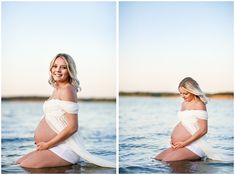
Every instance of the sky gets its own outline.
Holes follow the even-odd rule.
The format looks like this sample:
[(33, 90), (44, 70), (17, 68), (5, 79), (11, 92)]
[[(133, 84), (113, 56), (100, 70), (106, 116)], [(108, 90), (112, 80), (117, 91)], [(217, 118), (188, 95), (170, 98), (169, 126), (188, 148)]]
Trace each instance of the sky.
[(233, 2), (120, 2), (119, 13), (119, 90), (131, 92), (133, 91), (156, 92), (177, 92), (177, 88), (180, 81), (185, 77), (189, 76), (195, 79), (199, 84), (203, 91), (211, 93), (229, 91), (233, 91), (233, 6)]
[[(1, 83), (2, 96), (50, 95), (53, 89), (47, 82), (49, 77), (49, 63), (57, 53), (68, 53), (74, 58), (78, 71), (78, 78), (81, 84), (82, 90), (78, 95), (82, 97), (116, 97), (116, 84), (119, 91), (177, 92), (177, 86), (184, 77), (189, 76), (194, 78), (205, 92), (216, 92), (233, 91), (233, 2), (147, 2), (119, 2), (119, 29), (116, 30), (116, 6), (115, 2), (17, 2), (4, 1), (2, 5), (2, 42), (2, 49), (1, 72), (2, 76)], [(120, 38), (116, 41), (116, 31)], [(118, 50), (116, 50), (116, 42), (119, 43)], [(115, 79), (117, 74), (120, 79)], [(118, 63), (118, 70), (115, 69)], [(119, 55), (118, 61), (115, 59)]]
[(116, 6), (115, 2), (2, 2), (2, 92), (2, 96), (15, 96), (34, 95), (39, 96), (50, 95), (53, 89), (48, 83), (49, 73), (49, 67), (50, 61), (54, 58), (57, 53), (66, 53), (72, 56), (76, 63), (78, 74), (78, 78), (80, 81), (82, 90), (78, 95), (81, 97), (111, 98), (115, 97), (116, 91)]

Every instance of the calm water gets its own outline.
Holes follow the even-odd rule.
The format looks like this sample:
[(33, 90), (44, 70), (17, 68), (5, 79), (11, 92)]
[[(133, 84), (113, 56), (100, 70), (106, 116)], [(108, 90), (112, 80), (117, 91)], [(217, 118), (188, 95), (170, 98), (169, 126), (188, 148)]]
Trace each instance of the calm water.
[[(2, 102), (2, 173), (67, 173), (85, 173), (100, 174), (107, 173), (112, 174), (117, 171), (114, 169), (99, 167), (81, 160), (80, 164), (78, 165), (69, 166), (58, 168), (30, 169), (24, 169), (14, 163), (16, 160), (23, 155), (35, 149), (33, 138), (34, 136), (34, 130), (39, 122), (43, 113), (42, 108), (43, 102)], [(115, 103), (109, 102), (80, 102), (79, 121), (79, 127), (87, 148), (90, 152), (110, 160), (115, 161), (116, 157), (116, 122), (116, 107)]]
[[(175, 98), (163, 98), (141, 97), (121, 97), (119, 100), (120, 119), (119, 117), (119, 156), (120, 166), (119, 173), (208, 173), (213, 174), (217, 173), (228, 174), (233, 173), (233, 163), (225, 163), (213, 161), (182, 161), (170, 163), (164, 163), (153, 159), (156, 155), (169, 146), (170, 135), (177, 122), (177, 111), (179, 110), (181, 99)], [(234, 140), (233, 133), (233, 100), (216, 100), (212, 99), (207, 106), (207, 108), (209, 115), (209, 130), (207, 134), (208, 141), (219, 151), (228, 154), (233, 157), (233, 146)]]

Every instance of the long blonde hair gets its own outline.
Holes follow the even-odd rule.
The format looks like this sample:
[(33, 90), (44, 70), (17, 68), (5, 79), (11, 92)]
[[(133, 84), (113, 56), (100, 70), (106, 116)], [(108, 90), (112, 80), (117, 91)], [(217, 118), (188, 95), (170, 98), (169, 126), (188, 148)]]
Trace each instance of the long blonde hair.
[(48, 81), (50, 85), (52, 85), (54, 88), (56, 85), (56, 83), (53, 78), (51, 74), (52, 67), (56, 59), (60, 57), (60, 58), (64, 59), (65, 62), (68, 70), (69, 76), (69, 83), (75, 87), (77, 91), (81, 91), (80, 83), (78, 79), (77, 78), (76, 64), (75, 63), (73, 59), (70, 55), (64, 53), (60, 53), (58, 54), (54, 57), (50, 63), (50, 69), (49, 67), (50, 72), (50, 76)]
[(186, 90), (187, 91), (199, 97), (204, 104), (207, 104), (208, 103), (208, 99), (199, 86), (199, 85), (194, 79), (190, 77), (187, 77), (183, 79), (179, 84), (178, 89), (181, 87), (185, 88)]

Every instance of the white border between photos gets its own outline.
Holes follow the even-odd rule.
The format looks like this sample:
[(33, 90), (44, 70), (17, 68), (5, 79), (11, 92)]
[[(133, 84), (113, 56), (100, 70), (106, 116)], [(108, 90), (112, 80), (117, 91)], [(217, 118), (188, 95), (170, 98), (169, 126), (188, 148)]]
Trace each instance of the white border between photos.
[(116, 1), (116, 174), (119, 174), (119, 3), (120, 2)]
[[(116, 111), (116, 174), (119, 174), (119, 3), (122, 2), (147, 2), (145, 1), (152, 2), (166, 1), (177, 2), (183, 2), (181, 1), (190, 2), (192, 0), (115, 0), (90, 0), (90, 2), (94, 1), (101, 2), (108, 1), (117, 3), (116, 4), (116, 62)], [(210, 2), (223, 1), (227, 1), (234, 2), (234, 7), (233, 7), (235, 10), (235, 1), (233, 0), (194, 0), (194, 2), (196, 1), (201, 2), (206, 1)], [(55, 2), (66, 1), (64, 0), (38, 0), (39, 2), (42, 1), (48, 1)], [(21, 0), (0, 0), (2, 2), (8, 2), (12, 1), (17, 2), (23, 1)], [(235, 71), (233, 71), (233, 84), (235, 88)], [(0, 82), (0, 92), (2, 95), (2, 78), (1, 78)], [(79, 2), (84, 2), (87, 0), (70, 0), (70, 2), (81, 1)], [(235, 45), (235, 33), (234, 31), (233, 38), (233, 48)], [(0, 37), (2, 40), (2, 35), (1, 31), (2, 27), (0, 22)], [(2, 17), (1, 12), (2, 7), (0, 2), (0, 18)], [(235, 29), (235, 15), (233, 19), (234, 21), (233, 26)], [(2, 69), (2, 59), (0, 59), (0, 66)], [(233, 59), (235, 55), (235, 49), (233, 49)], [(2, 106), (1, 104), (0, 107), (0, 113), (2, 113)], [(33, 3), (33, 0), (23, 0), (25, 1), (23, 2), (32, 1)], [(2, 77), (2, 71), (0, 71), (0, 78), (1, 76)], [(0, 53), (2, 53), (2, 46), (0, 49)], [(235, 68), (235, 61), (233, 61), (233, 65)], [(2, 100), (0, 98), (0, 102), (2, 105)], [(233, 120), (234, 124), (235, 124), (235, 119)], [(2, 170), (0, 166), (0, 170), (2, 173)], [(235, 134), (235, 129), (234, 131), (234, 136)], [(0, 142), (0, 147), (1, 145), (1, 140)], [(1, 125), (1, 121), (0, 126), (2, 129)], [(234, 107), (235, 109), (235, 105), (234, 103)], [(234, 147), (234, 151), (235, 153), (235, 149)], [(234, 100), (235, 102), (235, 97)], [(0, 135), (1, 137), (1, 132)], [(1, 154), (1, 149), (0, 152)], [(1, 157), (0, 160), (1, 162)]]

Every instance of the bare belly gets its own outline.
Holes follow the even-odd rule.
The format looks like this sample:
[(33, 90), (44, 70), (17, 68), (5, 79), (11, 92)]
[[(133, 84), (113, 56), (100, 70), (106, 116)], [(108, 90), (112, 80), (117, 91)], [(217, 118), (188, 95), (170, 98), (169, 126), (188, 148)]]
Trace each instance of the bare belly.
[(174, 129), (171, 136), (172, 140), (173, 143), (181, 141), (184, 141), (191, 137), (191, 135), (185, 128), (181, 123), (178, 123)]
[(45, 120), (45, 118), (43, 118), (39, 123), (36, 129), (35, 128), (34, 137), (35, 143), (44, 142), (46, 142), (50, 140), (57, 135), (54, 131), (50, 128)]

